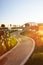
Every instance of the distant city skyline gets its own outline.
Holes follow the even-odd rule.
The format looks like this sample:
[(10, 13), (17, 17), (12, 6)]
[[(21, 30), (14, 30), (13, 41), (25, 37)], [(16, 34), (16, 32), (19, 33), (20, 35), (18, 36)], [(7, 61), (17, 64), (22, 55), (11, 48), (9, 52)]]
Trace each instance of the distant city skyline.
[(12, 24), (21, 25), (27, 22), (34, 22), (38, 23), (39, 22), (43, 22), (43, 0), (0, 0), (0, 24)]

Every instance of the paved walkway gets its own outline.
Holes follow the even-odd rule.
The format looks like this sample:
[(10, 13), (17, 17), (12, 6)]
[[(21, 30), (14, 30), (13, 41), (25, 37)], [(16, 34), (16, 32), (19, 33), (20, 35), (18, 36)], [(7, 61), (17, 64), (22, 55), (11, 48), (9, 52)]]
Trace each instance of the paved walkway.
[(8, 55), (1, 60), (0, 61), (0, 65), (24, 65), (25, 63), (29, 58), (33, 52), (34, 50), (35, 45), (33, 41), (34, 40), (32, 40), (30, 38), (26, 38), (22, 39), (23, 40), (19, 43), (18, 43), (17, 47), (12, 50), (9, 54), (6, 54)]

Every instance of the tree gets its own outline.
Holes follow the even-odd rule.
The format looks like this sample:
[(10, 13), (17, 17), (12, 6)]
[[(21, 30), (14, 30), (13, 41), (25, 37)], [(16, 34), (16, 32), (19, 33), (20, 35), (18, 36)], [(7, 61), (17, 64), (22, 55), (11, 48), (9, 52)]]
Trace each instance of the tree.
[(1, 24), (1, 27), (5, 27), (5, 24)]

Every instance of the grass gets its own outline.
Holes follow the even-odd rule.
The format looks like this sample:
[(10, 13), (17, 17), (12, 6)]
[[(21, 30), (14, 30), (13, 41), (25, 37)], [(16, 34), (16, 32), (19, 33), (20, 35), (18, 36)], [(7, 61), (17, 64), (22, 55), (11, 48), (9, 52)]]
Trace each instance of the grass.
[(19, 30), (15, 30), (11, 29), (13, 30), (9, 30), (9, 33), (12, 33)]
[(25, 65), (43, 65), (43, 46), (36, 46), (34, 51), (32, 55), (28, 60)]
[[(25, 31), (20, 34), (23, 35), (33, 38), (35, 41), (36, 42), (36, 46), (33, 54), (32, 54), (32, 56), (28, 59), (28, 61), (25, 63), (25, 65), (43, 65), (43, 44), (40, 39), (37, 39), (37, 36), (35, 36), (35, 38), (33, 38), (34, 37), (34, 34), (30, 33), (28, 31)], [(40, 43), (41, 45), (39, 45)], [(29, 36), (30, 35), (30, 36)], [(33, 36), (33, 37), (32, 36)], [(36, 39), (36, 40), (35, 39)]]
[(33, 60), (38, 59), (39, 59), (43, 60), (43, 53), (34, 53), (32, 57)]
[(43, 65), (43, 53), (34, 53), (31, 58), (27, 61), (25, 65)]

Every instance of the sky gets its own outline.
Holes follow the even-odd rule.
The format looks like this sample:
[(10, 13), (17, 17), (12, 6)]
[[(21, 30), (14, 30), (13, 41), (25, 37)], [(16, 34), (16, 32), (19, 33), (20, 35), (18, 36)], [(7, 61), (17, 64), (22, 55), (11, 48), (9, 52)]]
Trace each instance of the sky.
[(0, 0), (0, 24), (12, 24), (21, 25), (27, 22), (38, 22), (36, 23), (40, 22), (43, 22), (43, 0)]

